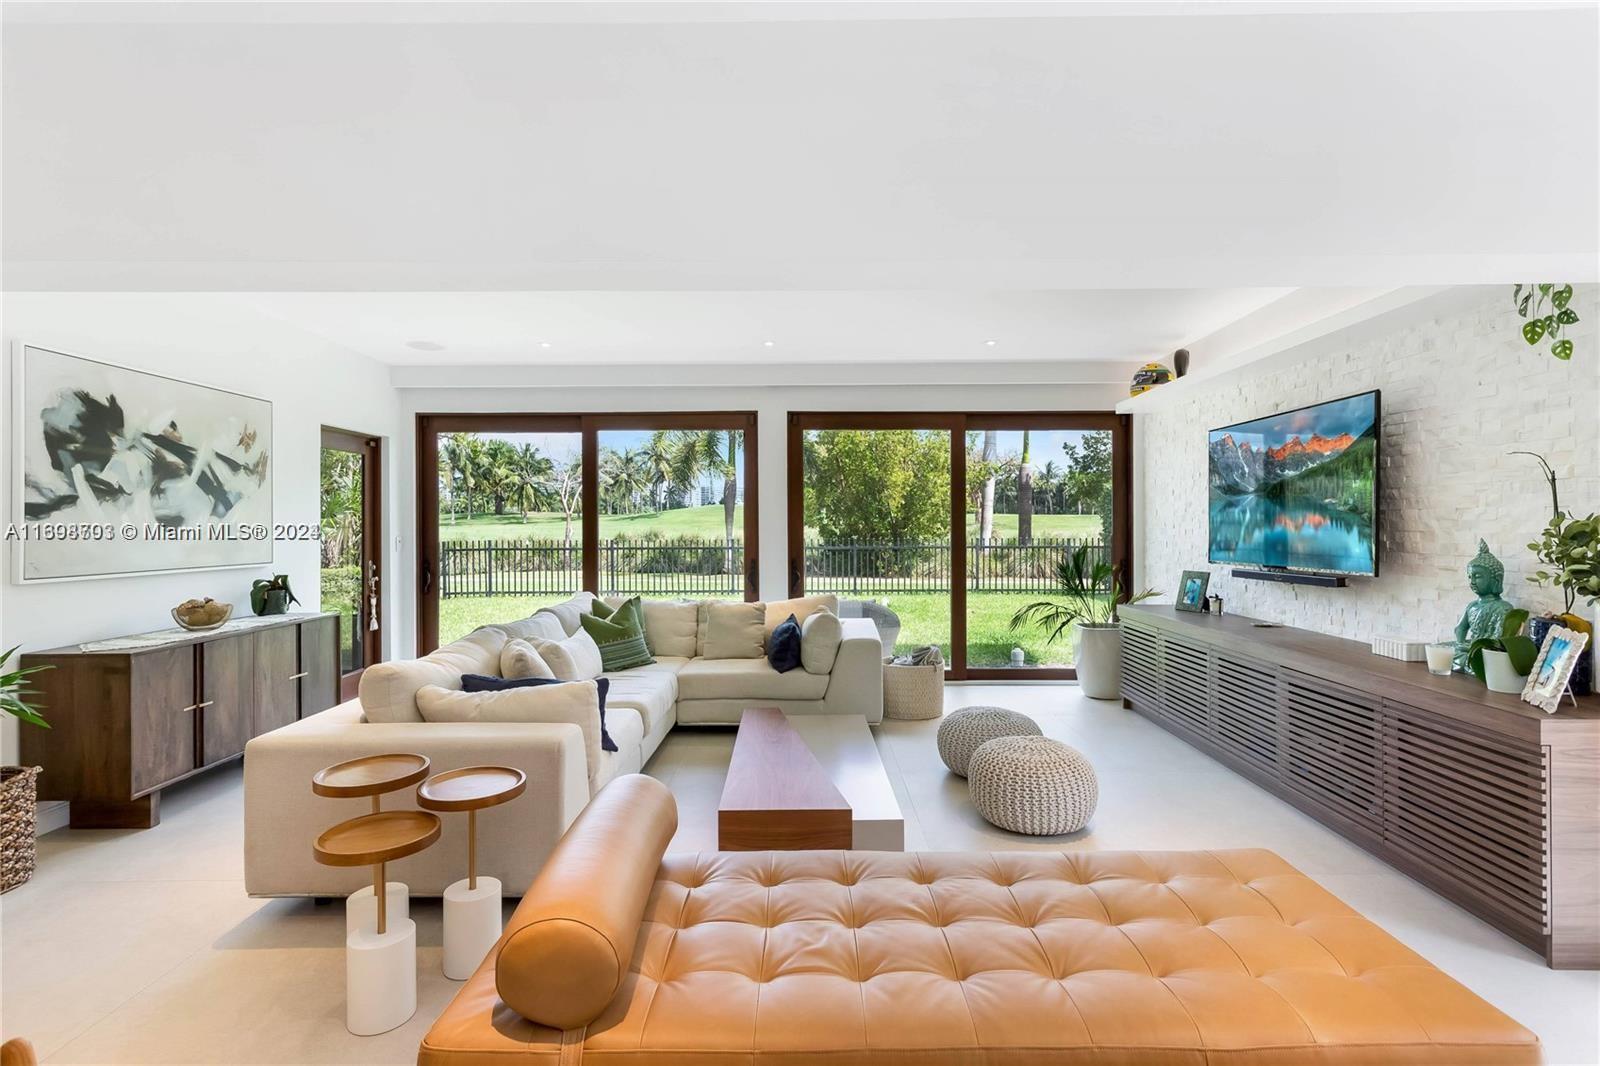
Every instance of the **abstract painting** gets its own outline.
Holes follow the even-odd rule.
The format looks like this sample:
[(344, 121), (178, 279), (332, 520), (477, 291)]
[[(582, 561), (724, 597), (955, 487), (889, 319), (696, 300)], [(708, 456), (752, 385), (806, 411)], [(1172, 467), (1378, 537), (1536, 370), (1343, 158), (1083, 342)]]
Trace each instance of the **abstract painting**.
[(15, 451), (21, 468), (16, 478), (15, 523), (9, 535), (15, 546), (14, 577), (25, 582), (270, 564), (272, 560), (272, 405), (267, 400), (23, 344), (16, 353)]

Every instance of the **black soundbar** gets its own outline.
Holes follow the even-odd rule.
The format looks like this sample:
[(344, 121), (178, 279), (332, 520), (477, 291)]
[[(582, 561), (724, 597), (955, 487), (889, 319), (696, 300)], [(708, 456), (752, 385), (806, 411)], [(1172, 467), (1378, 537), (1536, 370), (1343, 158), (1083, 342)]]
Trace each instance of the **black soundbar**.
[(1295, 572), (1275, 570), (1232, 569), (1232, 576), (1236, 578), (1322, 587), (1347, 587), (1347, 580), (1345, 575)]

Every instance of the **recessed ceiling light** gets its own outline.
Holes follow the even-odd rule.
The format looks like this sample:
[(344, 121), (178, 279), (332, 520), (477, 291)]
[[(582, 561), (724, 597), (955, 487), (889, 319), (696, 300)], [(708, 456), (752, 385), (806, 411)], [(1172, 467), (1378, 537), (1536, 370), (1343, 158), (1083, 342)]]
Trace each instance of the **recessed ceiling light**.
[(997, 340), (991, 339), (985, 341), (985, 345), (989, 347), (993, 347), (997, 346)]
[(540, 341), (540, 347), (546, 349), (551, 348), (552, 346), (551, 342), (545, 341)]
[(427, 352), (436, 352), (445, 350), (445, 346), (435, 342), (424, 340), (414, 340), (407, 342), (406, 346), (415, 350)]
[(775, 346), (775, 342), (771, 340), (767, 340), (763, 341), (763, 347), (771, 348)]

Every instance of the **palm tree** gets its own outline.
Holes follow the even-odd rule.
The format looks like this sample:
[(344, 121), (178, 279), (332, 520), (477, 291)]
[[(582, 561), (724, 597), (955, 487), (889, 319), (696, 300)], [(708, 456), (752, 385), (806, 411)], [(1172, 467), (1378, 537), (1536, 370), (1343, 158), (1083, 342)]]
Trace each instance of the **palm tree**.
[(979, 505), (979, 521), (978, 544), (987, 545), (991, 539), (993, 530), (994, 502), (997, 465), (997, 432), (993, 430), (984, 430), (982, 457), (985, 469), (985, 473)]
[(649, 472), (651, 485), (655, 498), (655, 510), (665, 510), (667, 496), (672, 486), (675, 472), (675, 436), (672, 431), (658, 430), (653, 432), (644, 450), (644, 460)]
[(1055, 513), (1056, 505), (1055, 492), (1060, 474), (1060, 470), (1053, 460), (1047, 460), (1039, 475), (1039, 488), (1046, 503), (1047, 513)]
[(450, 501), (452, 524), (455, 516), (455, 485), (460, 485), (468, 519), (473, 517), (473, 493), (478, 483), (478, 473), (482, 466), (483, 452), (483, 440), (475, 435), (467, 433), (453, 433), (447, 438), (441, 451), (446, 468), (445, 483)]
[(516, 446), (501, 438), (491, 438), (483, 447), (478, 479), (491, 499), (495, 515), (504, 515), (507, 500), (516, 486), (519, 456)]
[(526, 522), (530, 510), (541, 509), (553, 502), (547, 486), (554, 473), (554, 464), (549, 458), (541, 454), (534, 445), (525, 443), (518, 450), (516, 461), (517, 482), (513, 490), (513, 500), (521, 512), (522, 521)]
[(1017, 475), (1017, 505), (1018, 545), (1031, 545), (1032, 535), (1033, 497), (1033, 476), (1030, 453), (1030, 430), (1023, 429), (1022, 448)]

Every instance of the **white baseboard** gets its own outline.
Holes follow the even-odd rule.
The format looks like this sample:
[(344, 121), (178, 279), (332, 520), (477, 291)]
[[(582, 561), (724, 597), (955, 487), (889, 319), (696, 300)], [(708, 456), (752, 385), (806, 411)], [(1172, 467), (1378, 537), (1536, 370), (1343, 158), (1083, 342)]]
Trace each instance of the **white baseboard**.
[(41, 836), (54, 830), (64, 828), (69, 824), (70, 806), (69, 801), (44, 801), (36, 805), (36, 836)]

